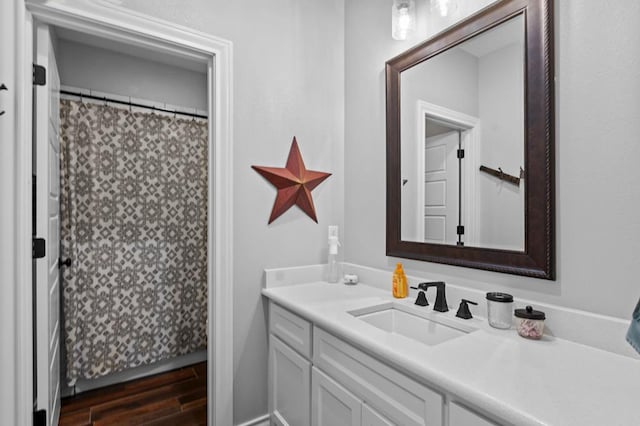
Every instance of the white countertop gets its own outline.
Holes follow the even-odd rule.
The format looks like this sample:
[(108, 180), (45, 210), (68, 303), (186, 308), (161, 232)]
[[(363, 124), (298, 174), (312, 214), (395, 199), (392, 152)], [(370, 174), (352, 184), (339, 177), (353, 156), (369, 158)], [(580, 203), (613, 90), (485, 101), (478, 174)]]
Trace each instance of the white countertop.
[[(446, 313), (433, 312), (432, 306), (420, 307), (414, 305), (412, 296), (402, 300), (394, 299), (390, 293), (365, 284), (349, 285), (314, 282), (310, 283), (264, 289), (263, 294), (280, 305), (307, 319), (320, 327), (425, 383), (439, 388), (507, 422), (517, 425), (568, 425), (627, 426), (640, 425), (640, 361), (631, 358), (561, 339), (546, 336), (538, 341), (521, 338), (514, 330), (493, 330), (482, 317), (465, 320), (455, 318), (457, 306)], [(348, 312), (392, 300), (422, 311), (426, 310), (435, 316), (446, 316), (449, 320), (476, 327), (477, 331), (434, 346), (427, 346), (400, 335), (385, 332), (354, 317)]]

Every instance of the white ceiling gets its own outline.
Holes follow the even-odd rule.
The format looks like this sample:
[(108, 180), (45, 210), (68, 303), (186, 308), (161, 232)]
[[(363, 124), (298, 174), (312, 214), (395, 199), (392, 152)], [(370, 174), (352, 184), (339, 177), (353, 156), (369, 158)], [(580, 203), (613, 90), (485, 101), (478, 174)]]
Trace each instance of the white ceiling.
[(517, 43), (524, 46), (524, 19), (522, 15), (518, 16), (472, 38), (461, 44), (457, 47), (474, 56), (479, 58), (512, 44)]
[(56, 27), (55, 32), (59, 39), (65, 40), (100, 48), (139, 58), (201, 73), (207, 73), (207, 65), (204, 61), (200, 62), (192, 59), (187, 59), (181, 56), (175, 56), (153, 50), (111, 40), (67, 29)]
[(426, 118), (426, 137), (430, 137), (451, 132), (457, 130), (456, 128), (450, 127), (438, 121), (433, 120), (429, 118)]

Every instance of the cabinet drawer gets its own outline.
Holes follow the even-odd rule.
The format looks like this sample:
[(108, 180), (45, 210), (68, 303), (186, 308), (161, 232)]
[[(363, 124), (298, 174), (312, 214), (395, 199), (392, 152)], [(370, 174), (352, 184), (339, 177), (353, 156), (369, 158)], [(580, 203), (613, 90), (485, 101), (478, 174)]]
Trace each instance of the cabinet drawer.
[(452, 401), (449, 408), (449, 426), (497, 426), (497, 424), (492, 422), (462, 406)]
[(373, 407), (383, 416), (395, 424), (411, 426), (441, 426), (443, 422), (443, 396), (391, 368), (345, 342), (317, 328), (314, 331), (314, 353), (313, 364), (332, 377), (336, 379), (344, 386), (367, 404)]
[(274, 303), (270, 303), (270, 332), (275, 335), (309, 360), (312, 354), (312, 327), (311, 323), (283, 308)]

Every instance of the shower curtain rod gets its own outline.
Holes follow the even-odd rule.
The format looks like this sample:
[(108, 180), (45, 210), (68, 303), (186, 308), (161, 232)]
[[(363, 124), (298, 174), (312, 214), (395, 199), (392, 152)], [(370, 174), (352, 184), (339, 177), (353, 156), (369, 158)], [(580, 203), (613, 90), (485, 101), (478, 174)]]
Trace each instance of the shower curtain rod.
[(88, 95), (79, 92), (75, 92), (64, 90), (60, 90), (60, 94), (79, 97), (82, 99), (86, 98), (89, 99), (102, 101), (124, 105), (127, 105), (131, 107), (145, 108), (160, 112), (182, 115), (197, 118), (207, 119), (208, 117), (205, 115), (174, 110), (170, 110), (153, 106), (136, 103), (129, 101), (124, 101), (113, 99), (103, 96)]

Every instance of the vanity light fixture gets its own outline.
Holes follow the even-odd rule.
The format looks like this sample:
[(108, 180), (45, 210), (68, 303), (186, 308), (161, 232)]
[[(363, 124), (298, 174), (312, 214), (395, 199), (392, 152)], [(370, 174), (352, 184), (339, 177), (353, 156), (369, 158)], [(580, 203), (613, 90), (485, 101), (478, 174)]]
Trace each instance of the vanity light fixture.
[(396, 40), (406, 40), (408, 36), (412, 35), (415, 30), (416, 24), (416, 19), (415, 0), (394, 0), (392, 8), (392, 37)]
[(446, 17), (453, 13), (457, 8), (457, 2), (454, 0), (430, 0), (431, 9), (431, 13), (440, 15), (442, 17)]

